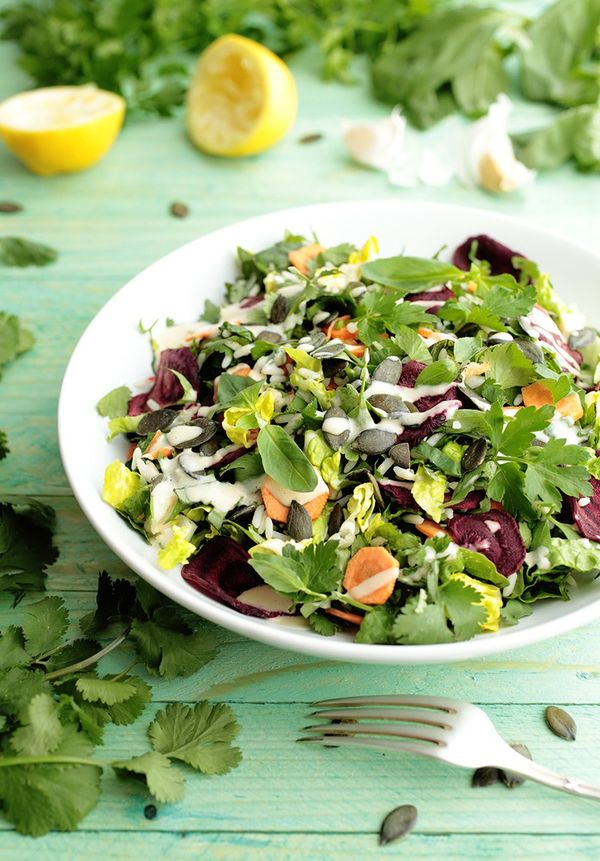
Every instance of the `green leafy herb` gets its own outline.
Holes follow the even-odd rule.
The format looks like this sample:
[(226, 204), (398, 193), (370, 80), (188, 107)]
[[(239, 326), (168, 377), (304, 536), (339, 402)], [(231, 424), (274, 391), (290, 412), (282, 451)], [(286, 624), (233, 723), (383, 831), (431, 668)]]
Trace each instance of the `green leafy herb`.
[(10, 450), (8, 447), (8, 439), (4, 431), (0, 430), (0, 460), (4, 459), (8, 454)]
[(317, 482), (317, 474), (304, 453), (285, 431), (280, 426), (268, 425), (260, 429), (257, 439), (257, 445), (262, 461), (265, 473), (283, 487), (300, 492), (309, 492), (315, 489)]
[(46, 570), (57, 559), (58, 553), (52, 542), (52, 528), (54, 520), (54, 512), (49, 507), (31, 500), (13, 503), (0, 500), (0, 591), (43, 590)]
[(32, 347), (34, 343), (34, 337), (30, 331), (22, 327), (18, 317), (4, 312), (0, 312), (0, 380), (5, 366)]
[(525, 386), (537, 377), (537, 373), (533, 364), (519, 349), (512, 341), (489, 348), (483, 355), (483, 360), (490, 364), (490, 374), (498, 385), (503, 389), (518, 386)]
[(111, 419), (122, 417), (127, 415), (128, 405), (132, 395), (131, 390), (126, 386), (121, 386), (114, 389), (101, 398), (97, 405), (97, 410), (100, 416), (107, 417)]
[(542, 170), (557, 168), (570, 159), (574, 160), (578, 168), (583, 171), (600, 171), (600, 108), (595, 104), (572, 108), (561, 113), (546, 126), (539, 129), (513, 136), (519, 159), (532, 169)]
[(421, 291), (440, 284), (451, 279), (462, 280), (466, 274), (452, 265), (435, 259), (403, 256), (389, 258), (382, 258), (370, 261), (362, 265), (361, 270), (362, 276), (370, 281), (395, 289), (400, 296), (408, 293)]
[(19, 237), (0, 237), (0, 263), (6, 266), (14, 267), (45, 266), (55, 261), (58, 255), (57, 251), (49, 246)]
[(272, 553), (258, 552), (250, 559), (250, 564), (266, 583), (276, 590), (290, 596), (291, 600), (296, 603), (318, 600), (327, 600), (330, 593), (338, 589), (341, 583), (342, 573), (337, 558), (337, 541), (328, 541), (320, 544), (311, 544), (301, 552), (289, 545), (285, 547), (282, 557)]
[(358, 335), (361, 342), (370, 345), (380, 340), (382, 334), (387, 331), (394, 334), (400, 332), (406, 331), (408, 326), (431, 321), (431, 316), (420, 306), (410, 302), (398, 301), (397, 295), (370, 292), (366, 294), (360, 304), (357, 312), (358, 330)]
[(415, 382), (415, 386), (428, 385), (437, 385), (455, 380), (458, 373), (458, 367), (453, 361), (447, 361), (437, 360), (422, 370), (417, 378)]

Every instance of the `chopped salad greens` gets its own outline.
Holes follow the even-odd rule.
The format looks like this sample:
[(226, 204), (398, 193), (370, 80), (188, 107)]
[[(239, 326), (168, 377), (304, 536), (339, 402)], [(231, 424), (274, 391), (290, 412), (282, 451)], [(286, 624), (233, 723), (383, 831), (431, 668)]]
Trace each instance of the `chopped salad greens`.
[(360, 643), (417, 644), (462, 640), (518, 622), (538, 599), (567, 597), (577, 578), (597, 575), (600, 564), (600, 336), (557, 296), (549, 279), (532, 261), (485, 235), (469, 238), (455, 251), (452, 262), (403, 256), (380, 259), (374, 237), (359, 249), (348, 243), (326, 248), (316, 240), (287, 233), (278, 243), (257, 253), (238, 249), (239, 277), (226, 286), (226, 303), (220, 308), (208, 300), (200, 321), (150, 327), (154, 371), (149, 390), (134, 394), (124, 385), (102, 397), (97, 410), (108, 419), (109, 439), (124, 433), (130, 443), (128, 454), (106, 469), (103, 498), (153, 545), (164, 570), (181, 565), (181, 575), (190, 586), (241, 613), (286, 623), (291, 616), (325, 637), (348, 627)]

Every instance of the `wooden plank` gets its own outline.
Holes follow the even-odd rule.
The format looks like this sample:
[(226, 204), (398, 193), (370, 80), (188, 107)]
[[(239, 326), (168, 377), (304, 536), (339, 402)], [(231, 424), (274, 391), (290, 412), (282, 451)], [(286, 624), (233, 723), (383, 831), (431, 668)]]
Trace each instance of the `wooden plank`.
[[(245, 757), (239, 768), (227, 775), (210, 778), (186, 770), (187, 790), (182, 802), (160, 810), (160, 816), (148, 823), (143, 817), (144, 806), (151, 800), (136, 782), (119, 780), (111, 773), (105, 774), (100, 805), (85, 820), (85, 827), (96, 830), (213, 831), (329, 832), (335, 822), (335, 830), (362, 833), (376, 831), (384, 815), (397, 804), (412, 803), (420, 810), (419, 829), (424, 834), (471, 833), (503, 835), (507, 832), (545, 834), (580, 833), (597, 833), (599, 805), (529, 783), (512, 791), (501, 785), (478, 789), (470, 788), (470, 771), (412, 755), (295, 744), (301, 728), (310, 720), (306, 704), (237, 704), (233, 708), (242, 728), (239, 743)], [(597, 711), (595, 706), (576, 706), (569, 708), (579, 727), (579, 739), (573, 744), (553, 736), (545, 726), (540, 706), (486, 706), (486, 710), (506, 740), (526, 742), (537, 761), (577, 778), (600, 783), (600, 758), (597, 741)], [(107, 733), (107, 745), (99, 751), (99, 758), (132, 756), (147, 749), (144, 729), (158, 706), (152, 705), (137, 726), (113, 728)]]
[[(442, 859), (446, 861), (462, 861), (475, 858), (487, 861), (509, 858), (513, 861), (546, 861), (550, 858), (562, 861), (590, 861), (600, 855), (600, 837), (595, 834), (582, 835), (577, 838), (569, 834), (545, 835), (540, 834), (528, 835), (518, 834), (511, 828), (507, 835), (425, 835), (416, 831), (403, 840), (383, 849), (379, 846), (376, 834), (345, 834), (335, 830), (325, 834), (245, 832), (234, 833), (212, 832), (161, 833), (142, 831), (136, 833), (113, 831), (101, 833), (81, 830), (73, 834), (49, 834), (41, 842), (11, 834), (2, 835), (2, 848), (11, 861), (30, 861), (34, 857), (43, 857), (44, 861), (80, 861), (84, 858), (101, 857), (103, 861), (128, 861), (133, 857), (142, 857), (147, 861), (197, 861), (210, 858), (214, 861), (245, 861), (253, 857), (277, 861), (320, 861), (365, 861), (390, 857), (412, 861), (416, 859)], [(96, 850), (100, 838), (102, 851), (97, 855), (92, 855)]]

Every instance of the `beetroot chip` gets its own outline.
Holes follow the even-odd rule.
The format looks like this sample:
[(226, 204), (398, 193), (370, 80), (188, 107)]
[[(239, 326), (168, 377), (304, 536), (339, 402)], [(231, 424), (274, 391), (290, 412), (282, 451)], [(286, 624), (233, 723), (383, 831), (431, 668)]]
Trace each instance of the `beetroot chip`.
[[(444, 393), (436, 395), (429, 395), (419, 398), (414, 402), (414, 406), (421, 412), (428, 410), (435, 406), (443, 401), (454, 400), (458, 397), (458, 389), (454, 386), (450, 386)], [(399, 382), (399, 385), (410, 388), (414, 388), (417, 378), (426, 365), (415, 360), (409, 360), (403, 367)], [(402, 441), (411, 442), (406, 436), (408, 429), (404, 432)], [(436, 427), (442, 426), (443, 421), (438, 423)], [(426, 436), (433, 431), (429, 431)], [(424, 436), (420, 436), (421, 440)]]
[(582, 501), (569, 497), (568, 502), (574, 524), (578, 530), (584, 537), (600, 543), (600, 481), (591, 476), (589, 480), (593, 488), (593, 496), (587, 504), (583, 506), (579, 503)]
[(250, 557), (246, 550), (232, 538), (225, 536), (216, 536), (208, 541), (182, 569), (182, 577), (188, 584), (201, 593), (246, 615), (267, 618), (283, 615), (276, 611), (269, 611), (252, 606), (238, 600), (237, 596), (247, 590), (264, 584), (260, 577), (248, 563)]
[(423, 306), (424, 310), (431, 314), (437, 314), (441, 307), (449, 300), (455, 298), (456, 295), (448, 286), (444, 285), (443, 286), (429, 289), (418, 293), (410, 294), (405, 297), (405, 301), (414, 302), (418, 302)]
[(138, 415), (149, 410), (147, 403), (150, 398), (162, 408), (176, 403), (183, 395), (183, 387), (173, 372), (176, 371), (186, 378), (193, 388), (197, 391), (199, 387), (198, 365), (195, 356), (189, 347), (163, 350), (160, 354), (159, 363), (154, 383), (149, 392), (135, 396), (129, 401), (128, 415)]
[(469, 270), (471, 265), (470, 256), (472, 244), (477, 242), (476, 259), (486, 261), (490, 264), (492, 276), (506, 273), (512, 275), (518, 280), (520, 276), (520, 270), (514, 266), (512, 260), (516, 257), (525, 257), (521, 253), (514, 250), (485, 234), (471, 236), (455, 250), (452, 263), (460, 269)]
[(411, 510), (418, 510), (419, 507), (415, 501), (409, 488), (394, 484), (384, 482), (380, 482), (379, 485), (382, 490), (393, 500), (397, 503), (398, 507)]
[(495, 510), (485, 513), (455, 515), (448, 523), (448, 527), (455, 542), (465, 548), (481, 553), (493, 562), (500, 573), (507, 577), (519, 570), (525, 560), (526, 550), (516, 521), (509, 513), (502, 511)]
[(485, 495), (484, 491), (480, 490), (476, 490), (468, 493), (464, 500), (449, 506), (453, 511), (463, 512), (470, 511), (479, 508)]

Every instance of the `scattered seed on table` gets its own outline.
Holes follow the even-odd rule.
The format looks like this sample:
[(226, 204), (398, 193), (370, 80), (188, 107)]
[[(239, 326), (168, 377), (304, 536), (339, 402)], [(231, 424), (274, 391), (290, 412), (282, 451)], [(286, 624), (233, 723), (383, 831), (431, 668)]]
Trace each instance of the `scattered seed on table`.
[(324, 135), (318, 131), (314, 133), (310, 133), (303, 136), (298, 139), (298, 144), (310, 144), (318, 141), (323, 139)]
[(554, 734), (566, 740), (575, 740), (577, 731), (576, 723), (570, 714), (561, 708), (553, 706), (546, 707), (545, 715), (546, 721), (548, 726)]
[(178, 201), (176, 201), (170, 204), (169, 211), (171, 215), (177, 218), (186, 218), (189, 214), (189, 209), (187, 205)]
[(153, 804), (147, 804), (144, 809), (144, 815), (146, 819), (151, 820), (155, 818), (157, 814), (157, 807)]
[(385, 845), (402, 838), (409, 834), (413, 829), (416, 823), (418, 814), (417, 808), (412, 805), (402, 805), (391, 811), (385, 818), (382, 823), (380, 830), (379, 839), (380, 845)]
[(500, 782), (500, 771), (495, 767), (486, 766), (476, 769), (473, 773), (471, 783), (472, 787), (485, 787)]
[[(507, 788), (512, 789), (523, 784), (526, 778), (508, 770), (499, 769), (499, 778)], [(519, 754), (531, 760), (533, 759), (531, 753), (526, 745), (519, 743), (514, 743), (509, 745)]]
[(24, 207), (20, 204), (16, 202), (10, 201), (0, 201), (0, 213), (10, 214), (19, 212), (23, 211)]

